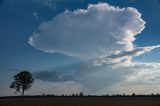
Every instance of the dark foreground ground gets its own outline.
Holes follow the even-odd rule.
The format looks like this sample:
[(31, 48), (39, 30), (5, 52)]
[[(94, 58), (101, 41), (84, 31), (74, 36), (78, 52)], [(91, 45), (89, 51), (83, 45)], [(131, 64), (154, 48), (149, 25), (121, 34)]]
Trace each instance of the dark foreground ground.
[(54, 97), (52, 98), (25, 98), (25, 99), (22, 103), (21, 99), (16, 98), (4, 99), (0, 99), (0, 106), (160, 106), (160, 97)]

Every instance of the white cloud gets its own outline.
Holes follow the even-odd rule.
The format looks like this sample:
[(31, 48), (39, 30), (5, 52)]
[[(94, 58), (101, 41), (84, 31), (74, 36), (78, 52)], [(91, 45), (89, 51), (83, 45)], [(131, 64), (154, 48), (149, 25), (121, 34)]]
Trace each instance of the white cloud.
[(108, 56), (104, 56), (100, 57), (96, 60), (94, 62), (95, 65), (110, 64), (118, 64), (127, 66), (133, 63), (131, 61), (134, 56), (138, 56), (149, 52), (155, 49), (160, 48), (160, 45), (155, 45), (157, 46), (151, 46), (141, 47), (137, 47), (132, 50), (128, 51), (124, 51), (120, 52), (120, 51), (115, 52), (115, 53)]
[(160, 45), (155, 45), (157, 46), (151, 46), (141, 47), (137, 47), (134, 49), (130, 51), (124, 51), (120, 53), (121, 52), (114, 54), (113, 54), (107, 57), (110, 58), (114, 59), (117, 58), (121, 58), (127, 56), (138, 56), (144, 54), (144, 53), (152, 51), (154, 49), (160, 48)]
[[(104, 69), (101, 69), (102, 66), (98, 66), (101, 71), (106, 71), (104, 72), (96, 72), (100, 74), (101, 74), (102, 78), (101, 78), (102, 80), (101, 81), (97, 81), (97, 83), (100, 83), (105, 86), (101, 86), (101, 88), (98, 88), (97, 91), (95, 89), (94, 91), (98, 93), (96, 94), (102, 94), (111, 92), (112, 94), (119, 93), (126, 93), (130, 94), (135, 92), (136, 93), (142, 94), (143, 93), (147, 94), (150, 93), (157, 93), (160, 91), (157, 89), (155, 89), (160, 82), (160, 63), (155, 63), (135, 62), (131, 62), (133, 63), (125, 67), (121, 65), (120, 64), (119, 67), (106, 68), (110, 65), (105, 64), (104, 66), (103, 64)], [(106, 76), (106, 79), (106, 80), (102, 79), (105, 78), (103, 76)], [(111, 84), (106, 84), (109, 83), (110, 83), (111, 80)], [(107, 79), (107, 77), (108, 77), (110, 78)], [(96, 83), (95, 86), (93, 87), (96, 87)], [(96, 76), (95, 80), (97, 78)], [(90, 83), (89, 80), (88, 83)], [(117, 80), (112, 80), (115, 79)], [(149, 88), (144, 88), (147, 87)], [(114, 66), (113, 64), (112, 66)], [(108, 70), (110, 71), (107, 71)]]
[(141, 32), (144, 28), (145, 23), (141, 17), (141, 15), (137, 10), (137, 9), (129, 7), (127, 8), (121, 8), (108, 5), (110, 4), (104, 3), (100, 3), (92, 5), (94, 4), (89, 5), (87, 9), (79, 9), (72, 12), (73, 11), (66, 11), (64, 12), (59, 14), (51, 20), (46, 22), (41, 23), (38, 29), (38, 31), (34, 32), (32, 36), (30, 36), (29, 40), (29, 44), (38, 49), (44, 51), (52, 53), (57, 52), (73, 56), (77, 56), (81, 58), (94, 58), (103, 55), (110, 55), (116, 52), (117, 51), (125, 51), (132, 50), (134, 47), (133, 41), (135, 40), (135, 36)]
[(159, 84), (160, 80), (160, 63), (148, 63), (136, 62), (132, 62), (132, 65), (130, 65), (130, 69), (134, 70), (134, 72), (132, 74), (128, 75), (127, 80), (132, 81), (144, 83), (150, 84), (151, 83), (157, 83), (157, 80)]
[[(53, 82), (58, 82), (73, 81), (75, 86), (80, 90), (87, 91), (90, 93), (103, 92), (107, 92), (108, 88), (114, 89), (115, 84), (119, 86), (119, 91), (123, 91), (123, 87), (120, 87), (121, 85), (130, 86), (136, 86), (134, 89), (135, 93), (137, 91), (136, 87), (142, 88), (141, 84), (148, 84), (152, 83), (152, 86), (157, 86), (157, 83), (159, 83), (160, 67), (160, 63), (151, 63), (133, 62), (132, 59), (134, 56), (138, 56), (160, 47), (160, 45), (154, 46), (136, 47), (133, 42), (136, 39), (135, 36), (140, 33), (145, 27), (145, 23), (141, 17), (141, 13), (138, 12), (137, 9), (129, 7), (127, 8), (122, 8), (111, 6), (106, 3), (98, 3), (100, 4), (89, 5), (87, 9), (80, 9), (73, 11), (66, 11), (59, 14), (51, 20), (40, 24), (38, 31), (34, 32), (32, 36), (30, 36), (28, 43), (34, 47), (38, 49), (46, 52), (53, 53), (57, 52), (62, 53), (66, 55), (76, 56), (85, 59), (90, 59), (88, 63), (84, 63), (76, 68), (67, 70), (68, 68), (63, 72), (57, 70), (55, 71), (48, 71), (40, 72), (36, 73), (36, 78), (40, 79), (44, 81)], [(64, 89), (70, 89), (70, 87), (65, 86)], [(61, 90), (55, 92), (61, 92)]]

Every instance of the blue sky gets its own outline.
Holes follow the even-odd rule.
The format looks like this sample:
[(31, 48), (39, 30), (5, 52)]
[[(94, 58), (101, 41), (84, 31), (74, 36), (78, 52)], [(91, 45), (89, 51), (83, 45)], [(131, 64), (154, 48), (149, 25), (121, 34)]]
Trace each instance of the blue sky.
[[(134, 89), (130, 91), (126, 91), (126, 93), (130, 93), (134, 92), (139, 93), (149, 93), (156, 92), (151, 86), (157, 87), (160, 80), (157, 75), (160, 70), (160, 51), (159, 46), (160, 42), (160, 13), (159, 15), (160, 7), (160, 0), (79, 0), (0, 0), (0, 46), (1, 50), (0, 55), (1, 60), (0, 63), (0, 95), (14, 95), (14, 92), (8, 88), (14, 75), (21, 70), (29, 70), (35, 75), (36, 83), (31, 91), (27, 92), (32, 94), (53, 93), (57, 94), (68, 93), (66, 94), (75, 93), (81, 91), (88, 93), (102, 94), (106, 92), (113, 93), (122, 93), (126, 90), (122, 86)], [(108, 17), (112, 17), (115, 23), (111, 29), (105, 29), (95, 26), (95, 22), (93, 17), (98, 15), (102, 10), (97, 10), (103, 5), (106, 11), (113, 6), (113, 11), (105, 16), (100, 25), (104, 26), (111, 21)], [(124, 34), (123, 38), (119, 38), (115, 40), (101, 43), (101, 41), (96, 33), (98, 32), (103, 35), (101, 39), (106, 38), (105, 35), (110, 39), (109, 33), (119, 33)], [(123, 32), (119, 31), (120, 26), (124, 23), (130, 23), (132, 26), (122, 26), (124, 31), (128, 29), (131, 30), (131, 37), (128, 38), (127, 32)], [(76, 9), (83, 9), (94, 16), (85, 15), (81, 15), (81, 10), (78, 18), (73, 11), (79, 11)], [(119, 11), (116, 7), (118, 6), (124, 12), (121, 17), (116, 17), (118, 16), (115, 12)], [(90, 7), (93, 8), (93, 12), (88, 9), (88, 4), (96, 4)], [(133, 36), (136, 41), (130, 40), (125, 42), (125, 38), (131, 39)], [(119, 45), (112, 42), (120, 42), (125, 44), (125, 46)], [(129, 60), (128, 66), (124, 66), (123, 62), (124, 58), (127, 63)], [(87, 23), (87, 18), (91, 20), (88, 21), (94, 24), (90, 26)], [(98, 62), (101, 66), (93, 66), (93, 63)], [(134, 17), (134, 15), (137, 15), (141, 13), (141, 17)], [(80, 36), (87, 33), (92, 36)], [(146, 81), (142, 81), (142, 77), (146, 77)], [(127, 7), (133, 7), (134, 9), (128, 10)], [(103, 45), (111, 45), (114, 47), (106, 46)], [(117, 70), (113, 67), (120, 67)], [(66, 15), (70, 19), (64, 18)], [(142, 89), (148, 86), (148, 89)], [(120, 73), (121, 77), (117, 77)], [(94, 30), (90, 27), (95, 27)], [(106, 63), (111, 60), (111, 63)], [(141, 64), (142, 67), (136, 64)], [(132, 14), (133, 18), (129, 15)], [(104, 4), (109, 4), (110, 6), (106, 5)], [(38, 37), (35, 37), (37, 33)], [(98, 47), (101, 47), (100, 51)], [(95, 70), (92, 73), (91, 70)], [(58, 77), (62, 75), (62, 78)], [(136, 8), (137, 12), (134, 11)], [(31, 38), (33, 42), (29, 39)], [(113, 75), (115, 79), (112, 78)], [(81, 25), (81, 21), (83, 21)], [(118, 89), (116, 89), (118, 85)]]

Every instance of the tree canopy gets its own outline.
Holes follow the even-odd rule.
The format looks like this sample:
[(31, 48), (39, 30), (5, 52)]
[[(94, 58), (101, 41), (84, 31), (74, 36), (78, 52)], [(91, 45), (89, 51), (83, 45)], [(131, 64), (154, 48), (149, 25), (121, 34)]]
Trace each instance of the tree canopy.
[(14, 76), (14, 81), (11, 83), (10, 88), (12, 88), (16, 89), (16, 91), (22, 94), (22, 99), (23, 101), (24, 92), (29, 89), (30, 89), (32, 84), (34, 81), (34, 79), (31, 73), (27, 71), (23, 71), (19, 73)]

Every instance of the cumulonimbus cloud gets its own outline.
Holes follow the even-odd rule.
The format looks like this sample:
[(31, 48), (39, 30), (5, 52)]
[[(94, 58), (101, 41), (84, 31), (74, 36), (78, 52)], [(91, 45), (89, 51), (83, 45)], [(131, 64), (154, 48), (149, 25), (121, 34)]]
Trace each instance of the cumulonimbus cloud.
[[(52, 53), (58, 52), (67, 55), (75, 56), (87, 59), (91, 59), (91, 63), (80, 66), (73, 70), (74, 69), (65, 70), (65, 72), (57, 70), (55, 71), (43, 71), (35, 73), (36, 78), (44, 81), (53, 82), (62, 82), (69, 81), (80, 84), (85, 88), (93, 92), (97, 92), (98, 91), (106, 88), (118, 83), (124, 83), (127, 85), (133, 82), (143, 83), (146, 82), (157, 79), (160, 67), (160, 63), (149, 63), (135, 62), (131, 61), (132, 57), (141, 55), (148, 52), (152, 50), (160, 47), (160, 45), (154, 46), (136, 47), (133, 42), (136, 39), (135, 36), (140, 33), (145, 27), (145, 21), (141, 17), (141, 13), (139, 13), (137, 9), (129, 7), (125, 8), (121, 8), (110, 5), (106, 3), (98, 3), (100, 4), (89, 5), (87, 9), (78, 9), (74, 11), (66, 11), (59, 14), (51, 20), (46, 22), (41, 23), (37, 31), (32, 34), (29, 39), (28, 43), (32, 46), (42, 51)], [(98, 65), (92, 64), (93, 60)], [(145, 79), (144, 82), (140, 79)], [(145, 75), (145, 78), (142, 76)], [(117, 66), (117, 64), (121, 64)], [(132, 64), (125, 64), (130, 63)]]
[(74, 11), (66, 11), (62, 13), (59, 14), (51, 20), (46, 22), (41, 23), (38, 29), (38, 31), (34, 32), (32, 36), (30, 36), (28, 43), (34, 47), (40, 50), (47, 52), (53, 53), (57, 52), (62, 53), (66, 55), (76, 56), (82, 58), (94, 58), (103, 55), (110, 55), (114, 53), (116, 51), (123, 51), (132, 50), (134, 47), (133, 41), (135, 40), (135, 36), (141, 32), (144, 28), (145, 22), (141, 17), (141, 15), (137, 10), (137, 9), (129, 7), (125, 8), (121, 8), (112, 6), (106, 3), (101, 3), (97, 4), (93, 4), (89, 5), (87, 9), (78, 9)]

